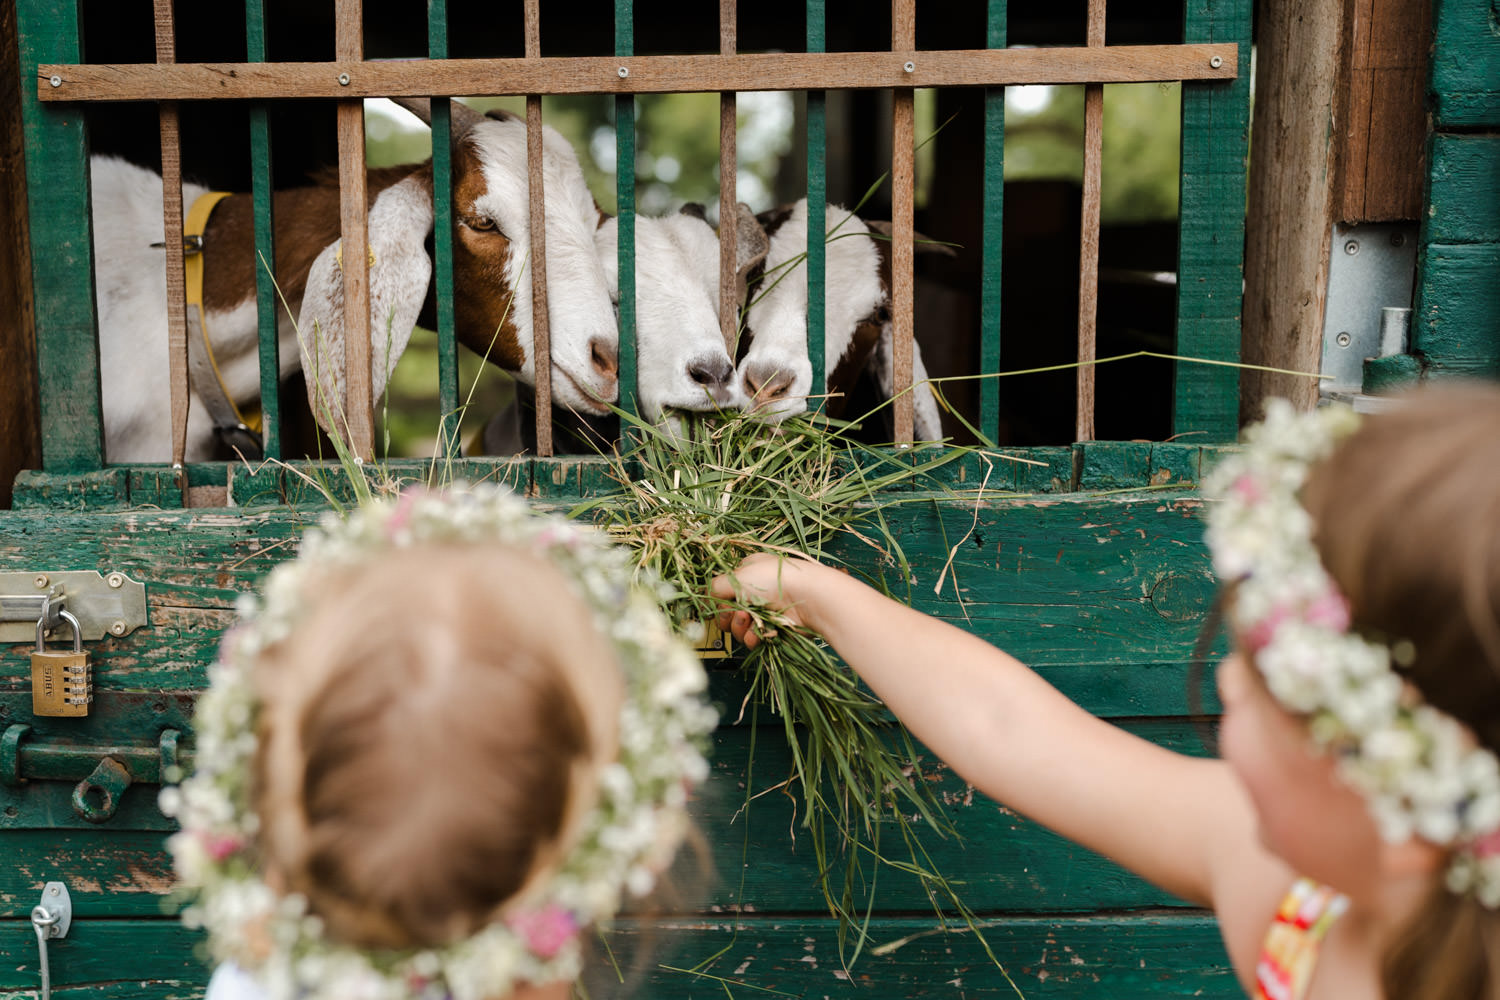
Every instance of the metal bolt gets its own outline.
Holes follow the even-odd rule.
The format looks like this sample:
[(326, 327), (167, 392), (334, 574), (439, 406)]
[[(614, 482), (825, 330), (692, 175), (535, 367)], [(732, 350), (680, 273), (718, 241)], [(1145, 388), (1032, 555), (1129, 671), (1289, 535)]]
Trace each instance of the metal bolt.
[(46, 588), (50, 583), (48, 576), (39, 574), (34, 579), (34, 584), (37, 588), (42, 589)]
[(1403, 233), (1399, 232), (1393, 232), (1390, 237), (1390, 242), (1393, 247), (1400, 247), (1404, 245), (1405, 241), (1405, 237)]
[(118, 636), (123, 636), (127, 630), (127, 624), (122, 620), (116, 620), (111, 624), (110, 629), (111, 634)]
[(53, 75), (49, 78), (49, 82), (52, 87), (56, 88), (62, 86), (62, 78), (58, 75)]
[(1346, 254), (1352, 256), (1357, 254), (1360, 248), (1359, 241), (1350, 239), (1344, 246), (1344, 250)]
[(1219, 56), (1213, 56), (1210, 60), (1211, 67), (1215, 69), (1221, 68), (1223, 64), (1223, 59)]
[(118, 589), (123, 586), (124, 578), (122, 574), (118, 573), (111, 573), (106, 579), (107, 584), (112, 588)]
[(56, 886), (54, 886), (49, 889), (49, 894), (54, 896), (59, 895), (60, 889)]
[(1340, 332), (1336, 337), (1337, 345), (1345, 348), (1351, 345), (1352, 339), (1350, 334), (1346, 332)]
[(619, 66), (617, 72), (619, 77), (623, 79), (628, 77), (629, 73), (628, 67), (624, 66)]
[(910, 74), (914, 73), (915, 65), (913, 61), (906, 61), (903, 67), (905, 73)]
[(338, 78), (338, 81), (341, 86), (349, 86), (351, 79), (349, 73), (341, 73)]

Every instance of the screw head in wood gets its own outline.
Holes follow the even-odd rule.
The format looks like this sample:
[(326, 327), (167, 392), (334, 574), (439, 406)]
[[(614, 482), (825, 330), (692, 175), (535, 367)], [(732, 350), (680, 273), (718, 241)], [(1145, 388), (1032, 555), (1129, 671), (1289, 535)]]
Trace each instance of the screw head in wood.
[(906, 61), (903, 67), (905, 73), (910, 74), (914, 73), (915, 66), (913, 61)]
[(619, 77), (623, 79), (628, 77), (629, 73), (628, 67), (624, 66), (619, 66), (617, 72)]
[(49, 84), (55, 88), (62, 86), (62, 78), (58, 75), (52, 75), (49, 79)]
[(1210, 66), (1215, 69), (1221, 68), (1223, 64), (1223, 58), (1217, 55), (1210, 58)]
[(338, 78), (338, 81), (341, 86), (349, 86), (351, 79), (349, 73), (341, 73)]

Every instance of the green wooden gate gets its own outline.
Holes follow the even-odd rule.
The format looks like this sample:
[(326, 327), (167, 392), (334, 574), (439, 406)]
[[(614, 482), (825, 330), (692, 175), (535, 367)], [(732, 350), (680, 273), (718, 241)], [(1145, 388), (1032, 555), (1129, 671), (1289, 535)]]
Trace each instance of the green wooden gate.
[[(191, 705), (237, 597), (285, 557), (320, 508), (285, 470), (206, 463), (186, 467), (109, 465), (103, 456), (82, 102), (111, 99), (110, 81), (80, 64), (78, 0), (18, 0), (44, 448), (43, 467), (17, 480), (14, 510), (0, 514), (0, 574), (97, 570), (144, 583), (149, 617), (142, 627), (89, 643), (98, 697), (87, 720), (32, 718), (26, 646), (7, 646), (0, 676), (0, 995), (27, 995), (38, 986), (38, 947), (28, 916), (47, 881), (65, 882), (75, 903), (71, 933), (50, 945), (53, 987), (61, 995), (168, 997), (197, 995), (209, 974), (165, 899), (172, 883), (156, 796), (164, 758), (191, 758)], [(613, 930), (616, 952), (644, 940), (650, 956), (639, 995), (685, 997), (777, 991), (798, 996), (1232, 997), (1239, 994), (1211, 917), (1038, 828), (944, 774), (943, 795), (963, 841), (938, 845), (936, 861), (980, 917), (998, 967), (970, 932), (940, 932), (917, 882), (883, 874), (873, 938), (893, 945), (843, 969), (809, 849), (794, 842), (792, 808), (773, 795), (736, 817), (747, 791), (772, 786), (788, 767), (774, 727), (760, 731), (751, 771), (751, 725), (725, 723), (715, 739), (711, 785), (699, 809), (718, 875), (697, 910)], [(999, 462), (980, 502), (932, 499), (903, 507), (894, 528), (914, 566), (914, 604), (1005, 646), (1090, 710), (1172, 748), (1201, 750), (1189, 694), (1191, 651), (1212, 591), (1194, 487), (1205, 459), (1235, 434), (1239, 391), (1233, 365), (1180, 364), (1176, 370), (1173, 432), (1199, 432), (1186, 444), (1092, 441), (1012, 452), (1029, 463)], [(1184, 80), (1177, 354), (1227, 363), (1238, 360), (1250, 52), (1250, 0), (1186, 0), (1181, 51), (1202, 55), (1200, 78)], [(987, 58), (954, 59), (893, 37), (892, 52), (808, 62), (788, 88), (808, 90), (810, 215), (822, 215), (823, 87), (986, 86), (986, 266), (981, 337), (986, 372), (1003, 370), (999, 262), (1004, 84), (1158, 79), (1147, 55), (1103, 44), (1102, 4), (1095, 52), (1072, 48), (1041, 73), (1006, 46), (1006, 2), (990, 0)], [(740, 64), (731, 42), (692, 85), (661, 81), (662, 57), (634, 57), (629, 0), (617, 0), (615, 58), (589, 62), (623, 69), (585, 88), (616, 95), (619, 110), (622, 385), (628, 385), (632, 324), (633, 95), (655, 88), (730, 91)], [(258, 239), (268, 258), (270, 172), (264, 102), (310, 96), (353, 98), (399, 92), (369, 65), (342, 51), (316, 88), (241, 73), (226, 95), (251, 100)], [(456, 470), (469, 478), (501, 475), (539, 502), (563, 504), (601, 489), (605, 471), (592, 460), (542, 458), (506, 465), (459, 459)], [(445, 3), (429, 0), (429, 64), (407, 64), (400, 94), (463, 95), (447, 57)], [(73, 806), (74, 791), (109, 757), (133, 778), (111, 817), (94, 823)], [(451, 249), (437, 226), (443, 411), (458, 400), (452, 331)], [(224, 69), (181, 65), (171, 74), (136, 73), (142, 100), (193, 101)], [(263, 393), (271, 427), (277, 421), (273, 305), (262, 290)], [(491, 78), (521, 80), (515, 92), (546, 93), (546, 74), (522, 60), (495, 60)], [(247, 0), (248, 60), (265, 60), (260, 0)], [(812, 240), (812, 344), (821, 338), (821, 242)], [(981, 395), (980, 427), (993, 434), (1004, 380), (991, 378)], [(822, 0), (808, 0), (807, 53), (824, 49)], [(1440, 139), (1433, 160), (1443, 164), (1473, 145), (1468, 135)], [(729, 668), (715, 672), (716, 695), (733, 704), (741, 682)], [(441, 219), (452, 196), (440, 158), (435, 197)], [(892, 23), (915, 17), (915, 4), (896, 0)], [(728, 983), (679, 972), (717, 954), (704, 970)], [(1482, 224), (1492, 252), (1500, 233), (1493, 217)], [(932, 593), (951, 552), (950, 584)], [(1433, 222), (1428, 244), (1442, 244), (1446, 229)], [(895, 308), (910, 335), (910, 303)], [(434, 121), (442, 128), (447, 103), (435, 101)]]

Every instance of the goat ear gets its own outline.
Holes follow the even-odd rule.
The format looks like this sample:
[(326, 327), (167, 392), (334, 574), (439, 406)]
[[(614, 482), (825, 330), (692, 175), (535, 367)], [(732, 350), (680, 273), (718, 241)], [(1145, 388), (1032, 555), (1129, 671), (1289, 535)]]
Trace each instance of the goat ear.
[(748, 291), (748, 280), (753, 269), (763, 264), (769, 250), (770, 240), (757, 217), (747, 204), (740, 201), (737, 205), (736, 248), (737, 293), (740, 304), (746, 302)]
[(684, 204), (679, 210), (680, 214), (692, 217), (707, 222), (706, 207), (700, 203), (689, 202)]
[(517, 115), (509, 111), (502, 108), (495, 108), (485, 112), (485, 117), (498, 121), (522, 121), (523, 119)]
[[(950, 257), (955, 257), (958, 253), (953, 246), (933, 239), (924, 235), (918, 231), (914, 231), (914, 252), (921, 253), (937, 253)], [(870, 221), (865, 219), (867, 227), (873, 232), (878, 233), (888, 239), (893, 237), (893, 225), (890, 221), (880, 220)]]
[[(485, 117), (467, 106), (457, 101), (450, 101), (451, 132), (455, 142), (467, 134), (477, 124), (483, 121)], [(397, 97), (390, 100), (412, 113), (430, 128), (431, 124), (431, 103), (429, 98)]]
[[(368, 214), (371, 363), (371, 382), (374, 396), (382, 395), (390, 374), (409, 341), (431, 280), (432, 266), (423, 243), (433, 227), (431, 175), (419, 171), (381, 192)], [(345, 340), (343, 266), (360, 264), (356, 256), (344, 254), (339, 240), (320, 252), (310, 269), (298, 319), (298, 334), (310, 405), (320, 425), (331, 434), (339, 432), (343, 418), (345, 375)]]
[[(912, 347), (914, 427), (914, 438), (918, 441), (940, 441), (943, 435), (939, 409), (919, 347), (914, 337)], [(890, 400), (894, 392), (894, 354), (893, 325), (887, 322), (881, 330), (879, 338), (867, 364), (873, 371), (882, 399)]]

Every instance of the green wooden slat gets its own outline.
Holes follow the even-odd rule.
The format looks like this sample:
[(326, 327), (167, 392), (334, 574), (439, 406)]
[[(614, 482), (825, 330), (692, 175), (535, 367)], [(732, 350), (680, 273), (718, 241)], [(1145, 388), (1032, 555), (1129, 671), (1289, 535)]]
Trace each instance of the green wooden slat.
[[(438, 393), (442, 427), (440, 436), (445, 445), (445, 458), (456, 458), (460, 452), (458, 369), (454, 304), (453, 258), (452, 152), (450, 143), (451, 103), (449, 98), (432, 98), (431, 105), (433, 183), (435, 280), (437, 305)], [(428, 23), (429, 59), (448, 59), (447, 0), (428, 0)]]
[(1426, 373), (1431, 376), (1465, 376), (1500, 377), (1500, 264), (1500, 243), (1478, 244), (1429, 244), (1420, 249), (1419, 271), (1411, 349), (1421, 352)]
[(1435, 133), (1431, 138), (1428, 159), (1428, 211), (1424, 214), (1422, 242), (1433, 244), (1500, 243), (1500, 135)]
[[(979, 374), (991, 374), (1001, 371), (1001, 337), (1005, 92), (1003, 88), (986, 88), (985, 95), (983, 218), (981, 276), (981, 326)], [(979, 388), (979, 430), (993, 441), (999, 437), (1000, 378), (982, 379)], [(1007, 0), (990, 0), (988, 5), (986, 46), (991, 49), (1007, 47)]]
[[(749, 916), (714, 919), (617, 920), (607, 933), (608, 946), (633, 995), (665, 1000), (716, 997), (886, 998), (968, 1000), (1024, 997), (1028, 1000), (1158, 1000), (1181, 997), (1214, 1000), (1242, 999), (1212, 918), (1197, 914), (1011, 918), (983, 928), (1001, 966), (994, 965), (973, 933), (939, 931), (930, 920), (913, 917), (877, 919), (870, 931), (877, 944), (911, 939), (887, 955), (867, 954), (849, 971), (839, 961), (836, 922), (828, 920)], [(55, 996), (63, 1000), (165, 1000), (199, 996), (210, 969), (195, 951), (203, 938), (172, 919), (80, 922), (50, 949)], [(32, 998), (37, 987), (36, 944), (27, 922), (0, 923), (0, 997)], [(594, 996), (617, 996), (621, 988), (615, 968), (601, 955), (596, 963)], [(708, 978), (681, 971), (705, 961)]]
[[(279, 358), (278, 316), (280, 305), (273, 272), (275, 259), (272, 154), (269, 108), (265, 103), (254, 103), (250, 109), (251, 166), (255, 232), (259, 370), (263, 450), (267, 458), (281, 458), (279, 398), (280, 363)], [(267, 60), (264, 0), (246, 0), (247, 62), (263, 62)], [(272, 265), (269, 269), (262, 261)]]
[[(826, 389), (826, 92), (808, 90), (806, 98), (807, 194), (807, 347), (812, 369), (811, 395), (820, 396)], [(807, 52), (826, 51), (825, 0), (807, 0), (806, 22)]]
[[(617, 188), (618, 236), (619, 408), (630, 414), (637, 413), (637, 367), (635, 260), (635, 168), (636, 157), (635, 96), (618, 94), (615, 99), (615, 120), (617, 151), (616, 170)], [(615, 55), (623, 60), (633, 55), (633, 0), (615, 0)]]
[[(1184, 43), (1233, 42), (1239, 46), (1237, 78), (1229, 82), (1183, 82), (1177, 320), (1177, 353), (1184, 356), (1236, 362), (1240, 359), (1240, 326), (1243, 280), (1244, 215), (1248, 153), (1252, 0), (1188, 0), (1184, 23)], [(1237, 435), (1239, 384), (1237, 368), (1179, 362), (1175, 367), (1173, 434), (1191, 433), (1195, 442), (1233, 441)]]
[(1500, 33), (1496, 29), (1496, 9), (1491, 0), (1436, 0), (1434, 7), (1434, 35), (1428, 89), (1434, 124), (1438, 129), (1500, 126)]
[(88, 141), (80, 105), (42, 105), (36, 95), (36, 67), (42, 63), (77, 63), (82, 60), (78, 0), (17, 0), (16, 8), (26, 173), (34, 181), (27, 186), (42, 442), (42, 467), (49, 472), (70, 473), (102, 468), (104, 461), (103, 432), (89, 193)]

